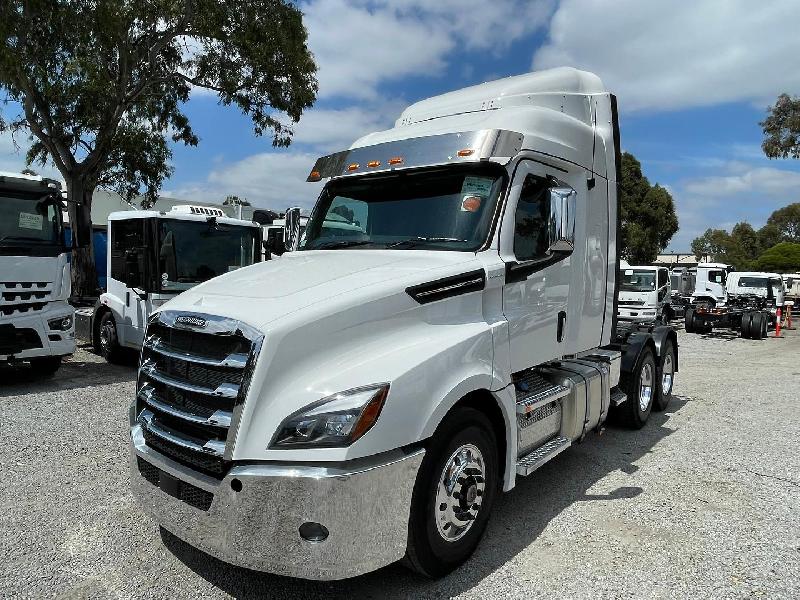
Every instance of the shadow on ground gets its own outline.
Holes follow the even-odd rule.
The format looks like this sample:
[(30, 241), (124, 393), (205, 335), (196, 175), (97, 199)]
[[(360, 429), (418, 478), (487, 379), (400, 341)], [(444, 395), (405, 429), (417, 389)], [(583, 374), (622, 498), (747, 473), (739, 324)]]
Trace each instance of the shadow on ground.
[(110, 364), (101, 357), (90, 353), (91, 346), (81, 346), (82, 351), (65, 359), (57, 372), (51, 375), (46, 375), (31, 367), (29, 363), (23, 362), (12, 365), (0, 364), (0, 397), (47, 393), (84, 387), (88, 385), (98, 385), (131, 381), (135, 381), (138, 353), (125, 354), (119, 364)]
[[(614, 426), (606, 429), (602, 436), (591, 435), (581, 444), (574, 446), (548, 463), (529, 477), (519, 479), (514, 490), (498, 499), (487, 533), (474, 556), (456, 572), (438, 581), (427, 580), (396, 564), (353, 579), (336, 582), (314, 582), (269, 575), (229, 565), (194, 548), (162, 529), (161, 534), (164, 545), (190, 569), (223, 591), (237, 598), (257, 598), (314, 597), (339, 598), (448, 597), (470, 590), (482, 580), (536, 541), (548, 524), (563, 511), (576, 502), (621, 501), (645, 494), (649, 491), (633, 485), (620, 487), (607, 494), (594, 494), (587, 491), (597, 482), (617, 470), (632, 476), (637, 470), (636, 461), (651, 451), (658, 442), (674, 431), (667, 426), (671, 415), (680, 410), (690, 399), (676, 395), (665, 412), (653, 414), (643, 430), (632, 431)], [(377, 536), (380, 525), (375, 524)]]

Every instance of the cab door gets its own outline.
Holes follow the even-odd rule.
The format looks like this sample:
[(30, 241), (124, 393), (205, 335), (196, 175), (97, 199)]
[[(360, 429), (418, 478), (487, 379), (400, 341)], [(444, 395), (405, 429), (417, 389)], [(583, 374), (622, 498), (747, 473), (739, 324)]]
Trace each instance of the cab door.
[[(129, 347), (137, 347), (141, 345), (144, 325), (148, 314), (148, 302), (142, 289), (147, 287), (147, 274), (144, 262), (146, 243), (146, 219), (134, 218), (111, 221), (110, 238), (110, 271), (107, 283), (109, 296), (113, 298), (115, 305), (121, 307), (115, 315), (119, 344)], [(131, 271), (138, 273), (138, 279), (141, 287), (132, 288), (128, 285)]]
[[(564, 178), (565, 173), (532, 160), (522, 160), (516, 169), (502, 223), (499, 248), (501, 258), (505, 264), (505, 280), (503, 292), (503, 308), (509, 330), (511, 372), (517, 372), (573, 352), (575, 344), (568, 333), (571, 322), (578, 321), (583, 306), (570, 298), (573, 288), (577, 288), (572, 266), (576, 258), (574, 247), (577, 191)], [(583, 287), (575, 297), (583, 298)]]

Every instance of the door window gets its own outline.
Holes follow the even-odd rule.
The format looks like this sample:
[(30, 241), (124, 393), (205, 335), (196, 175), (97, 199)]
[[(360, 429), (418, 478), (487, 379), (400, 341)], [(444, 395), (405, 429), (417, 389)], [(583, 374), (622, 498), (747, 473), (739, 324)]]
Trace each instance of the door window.
[(546, 257), (549, 244), (549, 216), (550, 211), (549, 194), (549, 187), (544, 179), (531, 175), (527, 175), (523, 183), (516, 210), (515, 219), (514, 242), (513, 248), (516, 258), (521, 261), (537, 260)]
[(658, 287), (660, 288), (666, 286), (668, 281), (668, 273), (666, 269), (660, 269), (658, 272)]
[(713, 283), (717, 283), (723, 285), (725, 284), (726, 277), (725, 276), (725, 271), (721, 270), (712, 270), (708, 272), (708, 280)]
[(111, 222), (111, 277), (119, 281), (125, 281), (125, 272), (126, 250), (144, 247), (144, 225), (145, 221), (142, 219), (128, 219), (130, 220), (114, 221)]

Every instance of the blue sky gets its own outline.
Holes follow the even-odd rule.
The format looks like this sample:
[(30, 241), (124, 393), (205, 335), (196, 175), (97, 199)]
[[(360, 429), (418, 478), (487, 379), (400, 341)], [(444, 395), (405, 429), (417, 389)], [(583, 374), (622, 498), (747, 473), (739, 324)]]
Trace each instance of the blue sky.
[[(213, 94), (195, 93), (186, 109), (201, 140), (199, 148), (174, 147), (175, 176), (164, 185), (163, 194), (183, 198), (221, 201), (228, 193), (244, 196), (256, 205), (279, 209), (292, 205), (312, 206), (320, 187), (303, 181), (316, 156), (344, 148), (365, 132), (390, 127), (405, 105), (419, 99), (487, 80), (565, 64), (596, 72), (619, 97), (623, 148), (638, 156), (649, 179), (669, 188), (677, 204), (681, 229), (667, 249), (686, 252), (692, 239), (709, 227), (729, 228), (742, 219), (760, 227), (774, 209), (800, 200), (800, 160), (768, 161), (761, 153), (759, 120), (781, 91), (800, 96), (800, 1), (780, 0), (756, 4), (742, 0), (697, 0), (690, 2), (571, 0), (308, 0), (301, 2), (311, 46), (319, 66), (320, 95), (314, 108), (307, 112), (296, 129), (295, 143), (288, 149), (272, 149), (269, 137), (255, 138), (249, 120), (232, 109), (219, 106)], [(0, 138), (0, 170), (20, 170), (24, 165), (7, 138)]]

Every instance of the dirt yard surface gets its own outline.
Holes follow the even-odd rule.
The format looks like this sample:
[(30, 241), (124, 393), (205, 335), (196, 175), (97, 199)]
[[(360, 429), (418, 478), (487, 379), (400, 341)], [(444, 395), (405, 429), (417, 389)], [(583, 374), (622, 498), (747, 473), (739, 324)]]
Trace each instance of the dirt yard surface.
[(129, 490), (127, 412), (135, 387), (135, 366), (112, 366), (81, 348), (54, 377), (43, 380), (26, 368), (0, 370), (0, 596), (6, 598), (356, 598), (709, 598), (800, 598), (800, 425), (800, 334), (791, 330), (783, 339), (745, 340), (721, 333), (704, 336), (680, 333), (680, 371), (672, 404), (638, 432), (611, 427), (560, 455), (499, 500), (483, 543), (468, 564), (440, 581), (423, 580), (397, 564), (349, 581), (326, 583), (301, 581), (252, 572), (223, 563), (164, 533), (141, 511)]

